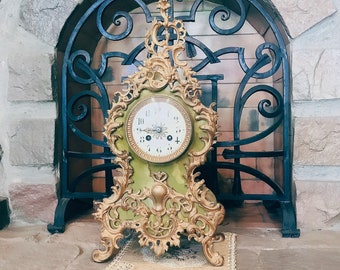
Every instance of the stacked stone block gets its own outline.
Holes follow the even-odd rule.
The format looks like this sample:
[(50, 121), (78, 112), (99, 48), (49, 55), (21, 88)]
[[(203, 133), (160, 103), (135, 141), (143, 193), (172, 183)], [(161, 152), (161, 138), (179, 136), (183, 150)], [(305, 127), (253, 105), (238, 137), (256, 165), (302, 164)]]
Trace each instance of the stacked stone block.
[(0, 119), (1, 123), (0, 140), (4, 153), (1, 166), (3, 171), (0, 176), (0, 196), (8, 197), (11, 210), (11, 223), (18, 224), (52, 222), (57, 199), (56, 184), (58, 182), (54, 163), (55, 147), (55, 123), (57, 115), (54, 94), (57, 89), (52, 89), (52, 68), (54, 60), (54, 48), (58, 40), (58, 36), (65, 21), (78, 1), (44, 1), (28, 0), (20, 1), (5, 0), (0, 2), (0, 33), (1, 37), (0, 56)]

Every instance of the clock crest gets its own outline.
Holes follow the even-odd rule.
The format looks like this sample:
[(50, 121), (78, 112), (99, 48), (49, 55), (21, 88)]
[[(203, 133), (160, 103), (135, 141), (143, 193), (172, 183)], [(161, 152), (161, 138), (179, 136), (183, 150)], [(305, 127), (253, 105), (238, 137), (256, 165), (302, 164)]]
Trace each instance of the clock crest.
[(184, 234), (202, 244), (204, 255), (211, 264), (218, 266), (223, 265), (224, 260), (222, 256), (213, 250), (213, 243), (224, 238), (222, 234), (216, 234), (217, 227), (223, 220), (225, 212), (223, 206), (217, 202), (215, 196), (205, 185), (203, 180), (198, 180), (196, 169), (206, 161), (206, 156), (215, 141), (217, 125), (217, 115), (213, 108), (204, 106), (200, 101), (201, 89), (192, 69), (180, 57), (185, 47), (185, 38), (186, 32), (182, 21), (175, 19), (171, 21), (167, 15), (167, 10), (170, 6), (167, 0), (159, 0), (158, 5), (163, 20), (154, 19), (151, 30), (145, 36), (145, 46), (150, 56), (134, 75), (129, 76), (125, 82), (129, 87), (115, 95), (105, 127), (105, 134), (112, 153), (116, 156), (113, 162), (119, 165), (118, 174), (112, 187), (113, 194), (98, 204), (95, 218), (102, 223), (101, 234), (101, 243), (104, 248), (93, 251), (93, 260), (99, 262), (104, 261), (111, 257), (118, 248), (117, 240), (123, 238), (125, 229), (134, 229), (138, 234), (140, 246), (148, 246), (158, 255), (164, 254), (170, 246), (180, 246), (180, 234)]

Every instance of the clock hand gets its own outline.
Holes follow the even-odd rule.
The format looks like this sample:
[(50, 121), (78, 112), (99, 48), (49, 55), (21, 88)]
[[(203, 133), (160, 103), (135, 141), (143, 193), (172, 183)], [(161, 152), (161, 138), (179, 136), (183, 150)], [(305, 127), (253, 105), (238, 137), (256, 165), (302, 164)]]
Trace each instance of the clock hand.
[(161, 126), (154, 126), (153, 128), (149, 128), (141, 129), (140, 130), (148, 133), (159, 134), (165, 133), (163, 131), (163, 128), (165, 132), (166, 128), (164, 128)]
[(140, 131), (143, 131), (149, 133), (153, 133), (154, 131), (154, 129), (150, 128), (146, 128), (144, 129), (140, 129)]
[(162, 131), (163, 130), (159, 127), (155, 127), (157, 128), (151, 128), (139, 129), (142, 131), (153, 134), (161, 133)]

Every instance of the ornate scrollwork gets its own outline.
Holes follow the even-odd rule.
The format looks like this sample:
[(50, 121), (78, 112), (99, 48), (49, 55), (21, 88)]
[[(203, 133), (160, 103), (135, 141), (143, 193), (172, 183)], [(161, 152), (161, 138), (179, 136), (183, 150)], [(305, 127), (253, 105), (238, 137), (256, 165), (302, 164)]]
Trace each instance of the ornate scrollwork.
[[(105, 30), (105, 29), (102, 24), (102, 17), (106, 17), (103, 15), (105, 10), (111, 3), (111, 1), (105, 1), (99, 8), (97, 15), (97, 26), (102, 35), (106, 37), (107, 39), (114, 40), (114, 41), (123, 39), (131, 33), (133, 26), (132, 18), (131, 17), (129, 13), (123, 11), (119, 11), (113, 14), (112, 19), (112, 23), (116, 26), (121, 26), (122, 30), (120, 34), (116, 34), (114, 35)], [(123, 27), (121, 21), (123, 19), (126, 21), (125, 26), (126, 24), (125, 30)]]
[[(208, 261), (214, 265), (222, 265), (224, 260), (220, 254), (213, 251), (213, 244), (216, 239), (215, 233), (218, 225), (223, 221), (225, 211), (222, 205), (217, 202), (213, 194), (205, 185), (203, 180), (197, 181), (198, 173), (194, 170), (205, 162), (207, 154), (215, 140), (217, 120), (217, 115), (211, 106), (206, 108), (199, 100), (201, 92), (197, 79), (193, 77), (194, 73), (184, 61), (180, 61), (179, 54), (184, 50), (185, 38), (186, 33), (182, 21), (176, 20), (170, 21), (166, 14), (169, 4), (166, 0), (160, 0), (158, 4), (163, 20), (154, 20), (151, 31), (146, 34), (145, 45), (151, 56), (138, 71), (127, 79), (128, 89), (117, 93), (113, 101), (105, 127), (105, 135), (111, 150), (116, 156), (114, 162), (120, 166), (119, 174), (112, 189), (113, 195), (97, 204), (96, 219), (102, 222), (101, 242), (105, 249), (94, 250), (93, 259), (100, 262), (109, 258), (118, 247), (117, 242), (123, 236), (126, 229), (133, 229), (138, 232), (140, 245), (150, 247), (157, 255), (161, 255), (167, 251), (169, 246), (180, 246), (180, 234), (186, 233), (188, 237), (202, 243), (204, 253)], [(192, 117), (195, 135), (185, 154), (169, 164), (155, 164), (146, 161), (132, 153), (126, 141), (124, 130), (126, 116), (138, 99), (147, 96), (161, 94), (172, 95), (187, 107)], [(177, 38), (169, 38), (174, 34)]]
[(236, 25), (231, 28), (227, 29), (223, 29), (220, 27), (216, 25), (215, 20), (216, 16), (219, 15), (222, 22), (223, 20), (224, 22), (229, 20), (231, 16), (231, 10), (224, 6), (220, 6), (213, 9), (210, 14), (209, 18), (209, 22), (212, 29), (217, 33), (223, 35), (230, 35), (240, 30), (244, 23), (246, 19), (246, 11), (245, 4), (240, 0), (236, 0), (237, 3), (240, 9), (240, 16), (239, 20)]

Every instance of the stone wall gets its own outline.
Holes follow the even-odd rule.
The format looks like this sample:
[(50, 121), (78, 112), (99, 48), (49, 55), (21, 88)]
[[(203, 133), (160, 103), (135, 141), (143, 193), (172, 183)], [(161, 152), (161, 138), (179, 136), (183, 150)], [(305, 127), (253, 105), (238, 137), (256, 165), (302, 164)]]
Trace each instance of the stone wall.
[[(294, 152), (294, 178), (297, 188), (297, 213), (300, 226), (317, 228), (324, 227), (340, 227), (340, 205), (339, 201), (340, 189), (340, 67), (340, 40), (337, 34), (340, 24), (340, 14), (337, 12), (294, 39), (292, 43), (293, 100), (294, 98), (293, 110), (295, 123)], [(325, 11), (332, 9), (323, 1), (313, 1), (321, 2), (316, 9), (319, 13), (325, 6)], [(336, 7), (340, 10), (340, 0), (334, 1)]]
[[(0, 0), (0, 34), (1, 38), (0, 53), (0, 144), (4, 153), (0, 165), (0, 196), (9, 197), (12, 211), (12, 223), (17, 224), (51, 222), (57, 200), (55, 186), (58, 181), (58, 173), (54, 166), (54, 130), (56, 115), (56, 103), (52, 86), (51, 68), (55, 59), (54, 50), (63, 25), (79, 1), (75, 0)], [(335, 10), (340, 8), (340, 0), (284, 0), (265, 0), (276, 9), (282, 18), (292, 39), (290, 46), (293, 78), (293, 117), (295, 130), (294, 139), (295, 144), (294, 153), (293, 175), (297, 190), (297, 212), (299, 228), (319, 228), (339, 226), (340, 205), (338, 201), (340, 194), (340, 86), (340, 40), (337, 35), (340, 24), (340, 14)]]
[(0, 196), (9, 197), (12, 211), (11, 222), (16, 224), (52, 222), (57, 199), (55, 186), (57, 181), (56, 172), (54, 166), (54, 157), (56, 105), (52, 88), (51, 69), (54, 59), (54, 50), (60, 32), (65, 21), (76, 5), (78, 1), (1, 0), (0, 5), (0, 34), (1, 38), (0, 53), (0, 141), (3, 151), (0, 170)]

